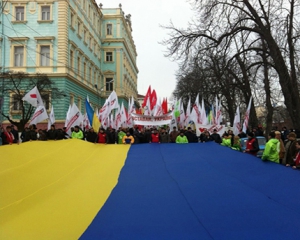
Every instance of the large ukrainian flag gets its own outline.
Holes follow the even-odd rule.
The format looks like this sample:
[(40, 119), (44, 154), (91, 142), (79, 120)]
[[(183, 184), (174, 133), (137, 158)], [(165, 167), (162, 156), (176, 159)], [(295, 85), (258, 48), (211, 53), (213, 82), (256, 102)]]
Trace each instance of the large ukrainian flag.
[(31, 239), (64, 239), (179, 239), (239, 239), (300, 239), (300, 193), (299, 189), (300, 175), (299, 171), (269, 162), (263, 162), (259, 159), (213, 143), (193, 144), (143, 144), (130, 146), (126, 145), (105, 145), (93, 144), (78, 140), (66, 140), (62, 141), (32, 142), (16, 145), (0, 147), (0, 240)]

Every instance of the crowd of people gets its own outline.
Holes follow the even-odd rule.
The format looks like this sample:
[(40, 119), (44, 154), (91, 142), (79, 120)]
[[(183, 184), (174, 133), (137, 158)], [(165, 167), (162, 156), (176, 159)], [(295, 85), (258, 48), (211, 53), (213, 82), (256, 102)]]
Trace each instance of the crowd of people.
[[(92, 127), (83, 131), (78, 125), (71, 129), (70, 135), (66, 132), (66, 128), (56, 129), (54, 125), (48, 130), (37, 129), (35, 125), (31, 125), (25, 128), (20, 137), (18, 132), (13, 125), (1, 129), (0, 130), (2, 145), (24, 142), (40, 140), (40, 141), (55, 140), (59, 140), (71, 138), (84, 140), (91, 143), (110, 144), (132, 144), (155, 143), (176, 143), (180, 144), (187, 143), (196, 143), (215, 142), (224, 146), (232, 148), (233, 150), (240, 151), (256, 156), (259, 149), (258, 141), (256, 137), (263, 136), (263, 132), (261, 128), (254, 128), (246, 133), (240, 130), (239, 134), (234, 135), (232, 130), (229, 129), (220, 135), (215, 128), (211, 135), (209, 131), (205, 130), (198, 137), (193, 129), (190, 127), (183, 129), (165, 127), (155, 128), (146, 128), (137, 126), (133, 128), (121, 128), (117, 130), (110, 128), (106, 129), (100, 128), (97, 134)], [(300, 168), (300, 140), (297, 140), (297, 135), (294, 131), (283, 128), (282, 131), (274, 131), (270, 132), (261, 160), (267, 160), (271, 161), (295, 168)], [(244, 149), (242, 149), (241, 138), (247, 138), (246, 144)]]

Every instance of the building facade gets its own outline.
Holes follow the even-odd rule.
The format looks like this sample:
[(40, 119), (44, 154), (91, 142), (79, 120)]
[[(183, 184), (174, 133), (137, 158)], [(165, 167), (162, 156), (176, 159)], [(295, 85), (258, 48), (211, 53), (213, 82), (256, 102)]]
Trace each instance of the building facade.
[[(47, 106), (49, 111), (53, 105), (57, 120), (63, 122), (70, 104), (76, 103), (81, 112), (85, 112), (84, 100), (88, 96), (92, 106), (99, 109), (104, 103), (107, 96), (115, 89), (120, 101), (127, 105), (129, 97), (137, 98), (137, 81), (138, 69), (136, 64), (137, 52), (132, 36), (132, 28), (130, 15), (125, 15), (120, 4), (118, 8), (104, 9), (100, 3), (99, 7), (94, 0), (48, 0), (24, 1), (11, 0), (2, 2), (2, 8), (0, 28), (0, 52), (1, 56), (0, 61), (1, 71), (22, 71), (30, 74), (45, 73), (50, 79), (54, 81), (56, 86), (65, 93), (64, 98), (59, 100), (51, 99), (51, 92), (46, 96), (49, 103)], [(12, 119), (18, 119), (19, 115), (17, 109), (13, 109), (13, 94), (5, 94), (3, 104), (4, 112), (10, 115)]]

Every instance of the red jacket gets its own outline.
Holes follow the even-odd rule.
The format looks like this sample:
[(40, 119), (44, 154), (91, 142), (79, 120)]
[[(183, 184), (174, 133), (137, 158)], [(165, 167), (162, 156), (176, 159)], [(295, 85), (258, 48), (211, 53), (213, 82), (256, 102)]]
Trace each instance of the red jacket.
[(252, 155), (256, 156), (258, 151), (259, 151), (259, 147), (258, 144), (257, 139), (253, 137), (253, 139), (252, 137), (249, 141), (248, 139), (246, 145), (246, 149), (248, 149), (251, 151), (246, 152)]
[(107, 143), (107, 134), (105, 133), (100, 133), (99, 131), (98, 135), (98, 139), (97, 142), (100, 143)]
[(160, 142), (159, 139), (159, 134), (158, 133), (156, 134), (152, 133), (154, 134), (151, 134), (151, 142), (154, 143), (159, 143)]
[(5, 131), (3, 134), (4, 134), (5, 138), (3, 140), (3, 145), (8, 144), (12, 144), (14, 139), (14, 137), (12, 133), (10, 132)]

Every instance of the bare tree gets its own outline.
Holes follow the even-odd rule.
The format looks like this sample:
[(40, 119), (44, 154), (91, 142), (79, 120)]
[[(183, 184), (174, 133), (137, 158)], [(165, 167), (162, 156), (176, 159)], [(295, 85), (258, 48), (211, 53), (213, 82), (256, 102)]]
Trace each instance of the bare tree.
[[(276, 70), (283, 95), (286, 107), (295, 128), (300, 129), (300, 101), (298, 85), (299, 72), (297, 66), (296, 60), (299, 59), (298, 41), (300, 36), (299, 31), (298, 15), (300, 7), (297, 1), (293, 0), (286, 1), (282, 0), (242, 0), (195, 0), (194, 5), (197, 9), (199, 13), (199, 21), (195, 25), (191, 25), (187, 30), (178, 29), (171, 24), (167, 29), (171, 30), (170, 38), (163, 43), (168, 46), (169, 56), (179, 59), (183, 57), (189, 58), (192, 55), (201, 55), (205, 51), (212, 49), (220, 50), (226, 48), (232, 50), (228, 57), (234, 58), (247, 52), (249, 56), (266, 54), (268, 63), (265, 62), (263, 66), (267, 64)], [(234, 37), (240, 34), (241, 33), (247, 36), (247, 41), (242, 42), (243, 50), (238, 52), (236, 48), (231, 48), (234, 41)], [(265, 42), (265, 46), (257, 43), (263, 41)]]
[[(0, 78), (2, 79), (2, 86), (0, 86), (0, 92), (7, 96), (10, 98), (9, 111), (5, 113), (3, 107), (1, 110), (1, 115), (5, 117), (10, 123), (16, 125), (19, 131), (23, 131), (26, 124), (30, 119), (34, 111), (35, 110), (33, 106), (23, 101), (22, 99), (24, 95), (36, 86), (46, 104), (49, 104), (50, 102), (49, 94), (51, 94), (51, 99), (59, 99), (66, 95), (54, 85), (56, 84), (45, 74), (38, 73), (31, 75), (29, 73), (19, 72), (5, 72), (0, 74)], [(10, 113), (14, 110), (16, 110), (19, 119), (17, 120), (12, 119)]]

